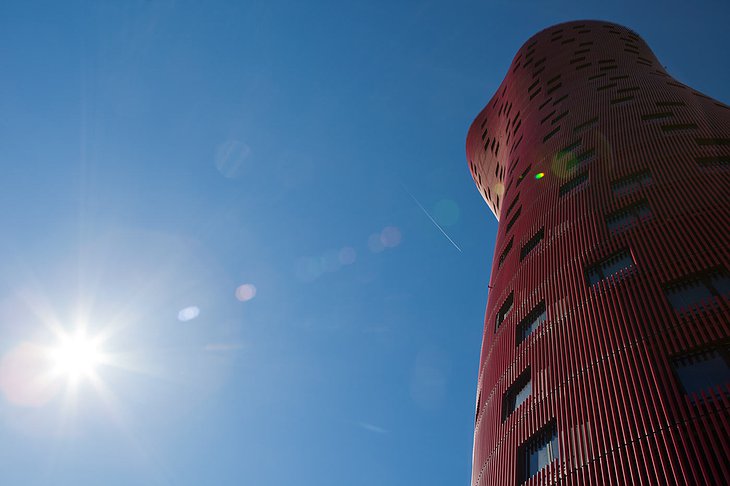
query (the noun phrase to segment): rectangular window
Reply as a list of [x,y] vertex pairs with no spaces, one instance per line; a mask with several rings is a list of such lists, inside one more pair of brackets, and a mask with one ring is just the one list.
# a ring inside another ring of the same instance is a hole
[[512,237],[504,249],[500,256],[498,263],[498,268],[502,268],[501,267],[506,259],[513,245],[514,237]]
[[503,304],[498,312],[496,319],[495,332],[497,331],[500,326],[504,321],[512,310],[514,302],[514,292],[511,292]]
[[589,286],[593,286],[600,281],[627,269],[633,268],[634,262],[632,256],[627,248],[618,252],[590,267],[586,271],[586,277]]
[[571,171],[576,168],[579,167],[587,162],[592,159],[595,154],[595,149],[589,149],[573,157],[566,160],[565,165],[566,170]]
[[675,374],[686,394],[692,396],[693,401],[697,399],[696,395],[703,391],[710,392],[719,387],[725,394],[727,388],[730,384],[730,343],[726,342],[718,346],[708,349],[697,351],[690,354],[673,358],[671,362]]
[[517,464],[518,470],[518,484],[522,484],[532,477],[555,460],[559,459],[559,450],[556,420],[554,419],[519,447]]
[[519,177],[516,184],[516,187],[518,187],[522,180],[526,179],[525,178],[528,174],[531,168],[531,165],[528,165],[523,172]]
[[560,187],[559,192],[559,196],[561,197],[570,192],[588,180],[588,172],[584,171],[562,185]]
[[717,268],[698,274],[689,277],[679,281],[672,283],[665,287],[665,294],[672,307],[678,312],[684,312],[696,307],[713,303],[715,298],[721,298],[730,296],[730,276],[724,268]]
[[606,216],[606,224],[610,232],[616,233],[638,224],[651,218],[652,214],[650,209],[646,200],[642,200],[613,212]]
[[522,261],[539,243],[543,238],[544,236],[544,226],[529,240],[522,246],[520,254],[520,261]]
[[530,368],[528,367],[515,381],[506,391],[503,397],[503,422],[528,399],[531,393],[532,388],[531,381]]
[[518,203],[519,199],[519,193],[518,193],[514,200],[511,202],[505,214],[505,216],[509,216],[510,213],[517,203]]
[[481,404],[481,391],[480,389],[478,395],[477,399],[475,417],[475,425],[478,421],[480,412]]
[[652,176],[648,170],[643,170],[615,180],[611,185],[614,196],[622,196],[631,193],[648,186],[652,183]]
[[527,337],[533,333],[540,325],[540,324],[546,320],[546,305],[544,300],[543,300],[529,312],[527,316],[521,321],[517,327],[516,334],[516,345],[518,346],[527,339]]
[[505,232],[508,233],[515,223],[519,216],[521,212],[521,205],[517,210],[512,218],[508,223]]

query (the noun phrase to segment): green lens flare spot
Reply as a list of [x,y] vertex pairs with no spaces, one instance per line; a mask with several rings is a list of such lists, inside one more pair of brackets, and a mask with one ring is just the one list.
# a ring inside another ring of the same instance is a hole
[[537,180],[541,179],[545,176],[544,172],[540,172],[536,174],[535,175],[535,179]]

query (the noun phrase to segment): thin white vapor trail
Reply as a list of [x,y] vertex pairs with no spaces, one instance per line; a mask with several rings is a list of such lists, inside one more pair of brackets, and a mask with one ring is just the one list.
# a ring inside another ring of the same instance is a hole
[[405,186],[406,185],[401,184],[406,193],[408,194],[430,220],[440,231],[459,252],[463,251],[434,219],[424,207],[416,198]]

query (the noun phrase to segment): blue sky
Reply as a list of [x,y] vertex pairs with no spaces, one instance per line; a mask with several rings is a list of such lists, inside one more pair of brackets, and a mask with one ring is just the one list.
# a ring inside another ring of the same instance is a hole
[[[472,183],[463,152],[467,127],[500,83],[515,52],[530,35],[556,22],[595,17],[628,25],[644,37],[674,77],[723,102],[730,100],[728,2],[633,2],[538,1],[366,2],[269,0],[229,2],[149,1],[109,2],[3,2],[0,6],[0,155],[4,169],[0,184],[0,251],[0,467],[3,484],[148,485],[244,484],[249,485],[444,485],[469,483],[477,366],[496,222]],[[103,338],[104,361],[72,390],[61,375],[41,391],[28,385],[45,364],[31,349],[55,348],[59,328],[71,333],[78,325]]]

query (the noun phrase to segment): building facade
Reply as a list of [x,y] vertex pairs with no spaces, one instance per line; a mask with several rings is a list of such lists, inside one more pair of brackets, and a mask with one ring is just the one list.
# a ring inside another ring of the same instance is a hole
[[476,185],[499,222],[484,329],[477,390],[472,485],[533,485],[728,484],[730,465],[730,107],[672,79],[644,41],[634,31],[608,22],[582,21],[556,25],[535,35],[518,51],[501,86],[470,127],[467,139],[467,159]]

